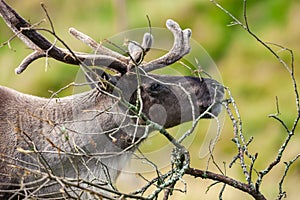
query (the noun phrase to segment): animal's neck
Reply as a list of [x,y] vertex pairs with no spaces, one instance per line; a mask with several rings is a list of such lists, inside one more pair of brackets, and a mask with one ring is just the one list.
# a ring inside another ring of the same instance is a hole
[[[3,102],[8,102],[12,105],[0,105],[3,110],[2,114],[9,113],[0,117],[0,119],[8,121],[6,130],[12,131],[16,140],[12,141],[20,148],[31,150],[34,148],[41,153],[25,155],[15,151],[12,156],[21,160],[38,165],[40,161],[44,159],[49,165],[55,174],[72,178],[78,177],[94,179],[95,176],[100,180],[104,180],[108,177],[114,182],[119,172],[125,165],[140,140],[140,137],[145,135],[143,126],[136,129],[136,122],[126,115],[130,114],[121,108],[116,99],[93,90],[70,97],[48,99],[31,96],[16,92],[9,89],[2,88],[0,91],[2,95],[0,99],[5,98]],[[39,158],[43,154],[43,159]],[[9,111],[8,108],[14,108]]]
[[[39,125],[35,126],[42,131],[34,131],[32,138],[39,140],[46,140],[45,146],[40,146],[38,150],[45,151],[52,151],[56,153],[47,157],[53,164],[53,166],[61,166],[61,160],[55,160],[57,157],[57,151],[61,151],[60,154],[64,152],[68,154],[73,153],[77,155],[94,156],[85,167],[82,166],[81,171],[87,171],[86,167],[90,168],[87,176],[93,175],[104,178],[104,168],[108,168],[112,181],[116,178],[119,171],[123,167],[135,148],[140,136],[144,133],[143,128],[135,129],[135,123],[126,118],[127,113],[117,104],[117,100],[107,95],[102,94],[95,90],[92,90],[87,92],[72,96],[58,99],[37,99],[41,104],[33,104],[31,110],[31,114],[24,112],[22,116],[26,115],[20,124],[29,124],[31,126],[27,128],[31,130],[35,123]],[[75,172],[73,164],[65,160],[64,168],[69,170],[71,177]],[[129,151],[124,153],[124,149]],[[106,167],[101,166],[102,164]]]

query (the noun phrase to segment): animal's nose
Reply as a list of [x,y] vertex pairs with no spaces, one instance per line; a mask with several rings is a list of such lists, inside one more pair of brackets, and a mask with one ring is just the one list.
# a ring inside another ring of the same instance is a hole
[[218,116],[222,109],[222,102],[224,98],[224,86],[218,82],[214,80],[210,79],[205,79],[205,83],[207,88],[206,95],[206,102],[202,102],[202,111],[207,111],[208,113],[203,117],[206,118],[211,118],[215,116]]
[[221,102],[223,100],[224,96],[224,86],[222,84],[215,80],[211,79],[206,79],[205,82],[208,89],[209,95],[210,93],[210,98],[215,102]]
[[222,109],[222,102],[224,98],[224,86],[219,83],[219,82],[212,80],[211,85],[210,83],[209,89],[212,100],[212,104],[213,104],[210,110],[210,113],[215,116],[218,116]]

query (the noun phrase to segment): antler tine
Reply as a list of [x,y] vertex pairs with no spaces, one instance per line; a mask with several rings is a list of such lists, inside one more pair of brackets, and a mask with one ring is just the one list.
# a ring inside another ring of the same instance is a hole
[[143,37],[143,39],[142,44],[137,43],[139,42],[133,41],[129,41],[128,47],[128,51],[131,58],[136,63],[134,64],[139,64],[143,61],[144,57],[146,54],[150,49],[152,45],[153,41],[153,36],[150,34],[152,33],[145,33]]
[[100,43],[98,43],[90,37],[87,35],[79,31],[74,28],[70,28],[69,31],[69,33],[77,39],[81,41],[85,44],[87,45],[95,51],[95,53],[102,55],[105,55],[113,57],[127,64],[128,64],[130,59],[127,57],[117,52],[111,50],[105,47]]
[[45,53],[41,51],[36,51],[38,50],[35,51],[27,56],[28,57],[24,58],[20,65],[15,69],[15,73],[18,74],[20,74],[27,69],[28,66],[34,61],[40,58],[45,57],[46,57],[46,53]]
[[170,19],[166,20],[166,24],[167,28],[173,33],[174,37],[174,41],[173,46],[170,51],[166,54],[159,58],[140,66],[147,72],[149,72],[169,65],[177,61],[183,57],[185,55],[189,53],[190,49],[189,38],[190,40],[191,34],[191,30],[189,29],[182,30],[178,24],[174,21]]
[[37,59],[42,57],[47,56],[51,57],[59,61],[69,64],[77,65],[84,64],[90,66],[100,64],[116,70],[122,74],[125,74],[127,71],[127,64],[114,57],[106,55],[92,55],[81,53],[73,52],[70,50],[57,47],[40,34],[25,20],[15,11],[7,4],[2,0],[0,0],[0,14],[5,22],[16,35],[30,48],[41,53],[33,53],[26,57],[24,61],[21,64],[15,71],[20,73],[25,70],[30,63]]

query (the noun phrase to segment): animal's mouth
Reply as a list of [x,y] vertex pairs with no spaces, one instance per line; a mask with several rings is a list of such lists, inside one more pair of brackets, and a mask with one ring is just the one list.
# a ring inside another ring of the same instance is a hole
[[213,118],[218,116],[222,110],[222,104],[221,102],[217,102],[207,108],[206,109],[204,108],[205,109],[201,108],[203,111],[204,109],[202,116],[202,118]]
[[222,110],[222,103],[224,99],[224,86],[223,86],[219,83],[217,81],[211,80],[206,80],[209,96],[209,100],[204,103],[200,103],[200,110],[203,119],[204,118],[213,118],[218,116]]

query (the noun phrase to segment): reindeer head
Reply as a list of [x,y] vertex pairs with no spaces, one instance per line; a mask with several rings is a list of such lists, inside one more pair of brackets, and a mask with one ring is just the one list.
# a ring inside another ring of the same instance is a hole
[[[111,51],[95,43],[92,43],[90,38],[74,29],[70,29],[70,32],[77,38],[85,42],[95,50],[100,51],[106,55],[111,56],[119,60],[118,66],[127,66],[118,70],[117,76],[108,75],[103,69],[95,68],[87,72],[86,77],[92,81],[92,87],[98,87],[94,84],[99,82],[103,84],[103,77],[109,82],[110,90],[107,90],[115,96],[121,97],[146,115],[148,119],[161,125],[166,128],[172,127],[187,121],[190,121],[198,117],[205,118],[211,118],[217,116],[221,110],[221,102],[223,98],[223,87],[216,81],[208,78],[185,76],[177,76],[155,75],[148,72],[170,65],[180,59],[190,51],[189,40],[191,33],[190,29],[181,30],[178,24],[172,20],[167,20],[166,24],[168,28],[174,35],[174,43],[172,49],[165,55],[157,59],[147,63],[142,61],[147,52],[151,49],[151,45],[153,42],[153,36],[147,32],[144,36],[142,45],[135,41],[130,41],[128,47],[128,57],[119,54]],[[140,119],[140,123],[143,123],[143,119]],[[106,67],[112,68],[111,64]]]

